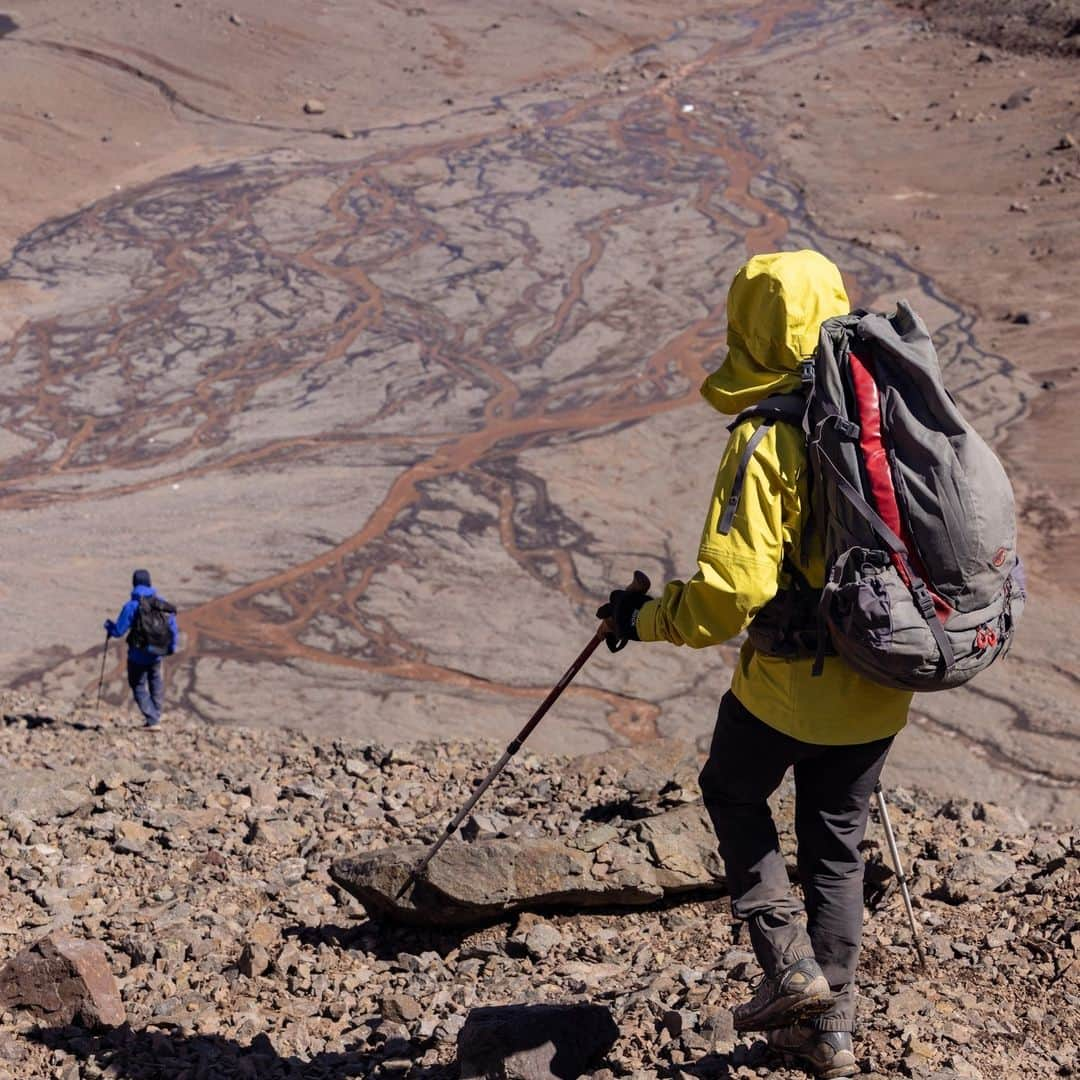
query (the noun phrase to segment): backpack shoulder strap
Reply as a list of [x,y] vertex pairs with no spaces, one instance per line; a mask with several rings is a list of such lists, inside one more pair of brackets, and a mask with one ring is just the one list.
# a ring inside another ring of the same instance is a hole
[[727,428],[732,431],[746,420],[761,416],[762,421],[748,441],[738,464],[729,497],[717,528],[719,535],[728,535],[740,502],[748,466],[758,446],[777,419],[802,428],[807,399],[799,394],[770,395],[738,414],[733,422]]
[[769,395],[738,414],[728,427],[728,431],[733,431],[738,425],[748,419],[759,416],[771,420],[781,420],[796,426],[802,427],[803,419],[807,406],[807,397],[800,393]]

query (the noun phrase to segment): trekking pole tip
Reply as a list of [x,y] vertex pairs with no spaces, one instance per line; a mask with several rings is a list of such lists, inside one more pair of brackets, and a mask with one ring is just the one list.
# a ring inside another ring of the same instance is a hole
[[916,952],[919,966],[922,971],[926,971],[928,967],[925,952],[917,936],[913,940],[914,947]]

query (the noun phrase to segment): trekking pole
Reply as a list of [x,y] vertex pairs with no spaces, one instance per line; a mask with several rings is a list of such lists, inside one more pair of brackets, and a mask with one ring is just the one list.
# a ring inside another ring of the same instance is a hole
[[875,785],[874,792],[892,862],[900,885],[903,900],[911,930],[913,945],[917,955],[920,968],[926,970],[926,959],[919,936],[907,881],[901,862],[895,838],[888,813],[880,779]]
[[95,712],[100,707],[100,703],[104,678],[106,666],[106,662],[110,638],[110,635],[107,633],[105,638],[99,682],[95,707]]
[[[519,733],[508,745],[503,754],[478,786],[465,804],[446,827],[443,833],[412,871],[395,897],[395,901],[400,899],[418,879],[432,859],[465,819],[482,795],[498,776],[596,649],[608,636],[601,626],[537,709]],[[635,571],[633,580],[626,591],[646,593],[650,587],[650,580],[642,571]]]

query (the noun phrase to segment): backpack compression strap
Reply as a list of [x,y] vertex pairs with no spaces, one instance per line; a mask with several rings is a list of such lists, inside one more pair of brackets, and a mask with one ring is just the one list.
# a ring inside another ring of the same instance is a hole
[[[827,465],[839,490],[885,544],[901,561],[909,579],[907,583],[920,614],[926,622],[939,648],[946,670],[950,670],[955,665],[955,656],[950,643],[936,612],[932,598],[926,585],[911,565],[908,549],[902,540],[878,514],[846,478],[821,446],[819,440],[815,440],[813,448],[819,460]],[[849,552],[845,552],[836,562],[823,592],[821,611],[827,611],[827,603],[839,586],[844,564]],[[820,673],[820,656],[815,663],[815,673]]]
[[739,414],[728,428],[731,432],[745,420],[761,416],[763,420],[746,444],[738,465],[729,497],[717,528],[718,535],[728,535],[741,498],[748,466],[758,446],[777,418],[801,427],[806,406],[806,400],[799,394],[770,395]]

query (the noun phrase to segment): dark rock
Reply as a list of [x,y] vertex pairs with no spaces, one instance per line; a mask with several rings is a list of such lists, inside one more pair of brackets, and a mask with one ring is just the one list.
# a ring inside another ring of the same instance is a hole
[[983,852],[959,857],[947,871],[940,890],[940,897],[954,903],[958,903],[979,898],[999,888],[1016,872],[1016,865],[1013,859],[1001,852]]
[[147,844],[153,835],[153,831],[137,821],[123,820],[116,824],[114,831],[114,850],[121,853],[140,854],[144,852]]
[[618,1037],[618,1029],[608,1008],[598,1005],[513,1005],[472,1009],[457,1039],[461,1080],[572,1080],[583,1075],[603,1058]]
[[54,1026],[68,1026],[77,1020],[85,1027],[117,1026],[125,1022],[125,1011],[103,945],[96,941],[75,938],[61,931],[55,931],[12,957],[0,972],[0,1005],[9,1009],[25,1009]]
[[562,936],[556,928],[548,923],[539,923],[530,930],[526,935],[524,944],[529,956],[535,959],[543,959],[562,943]]
[[283,795],[288,798],[302,798],[314,800],[322,800],[325,796],[324,790],[309,779],[304,779],[286,786],[282,791]]
[[1032,101],[1034,87],[1028,87],[1014,92],[1001,104],[1001,109],[1006,110],[1012,110]]
[[416,1020],[421,1016],[422,1009],[419,1003],[413,998],[404,994],[395,994],[382,999],[382,1011],[384,1018],[402,1024],[407,1024]]
[[729,1053],[733,1048],[738,1038],[734,1025],[733,1013],[730,1009],[717,1007],[711,1009],[705,1017],[704,1027],[709,1040],[710,1051],[714,1053]]
[[638,835],[648,849],[650,859],[657,868],[657,882],[667,891],[677,891],[685,882],[706,883],[720,881],[723,869],[716,848],[715,833],[702,803],[699,801],[642,821],[638,828]]
[[571,761],[565,772],[568,780],[586,783],[596,782],[602,775],[607,782],[617,786],[631,802],[642,804],[655,803],[662,793],[679,789],[698,793],[697,776],[701,766],[692,746],[678,739],[656,739],[637,746],[621,747],[581,756]]
[[926,941],[924,946],[928,954],[939,960],[946,961],[953,959],[954,953],[952,940],[944,934],[932,934]]
[[0,1061],[11,1063],[22,1062],[27,1056],[27,1049],[17,1038],[7,1031],[0,1031]]
[[729,972],[738,966],[743,965],[750,965],[755,963],[755,958],[753,953],[743,949],[734,948],[726,951],[720,962],[721,969]]
[[619,831],[610,824],[603,824],[591,830],[583,836],[576,837],[572,842],[573,846],[583,851],[592,852],[599,849],[611,841],[619,839]]
[[262,946],[256,943],[249,942],[244,945],[237,965],[242,974],[248,977],[255,977],[264,974],[270,966],[270,956]]
[[921,1013],[926,1013],[930,1008],[930,1003],[924,994],[912,987],[905,987],[889,997],[886,1009],[886,1015],[891,1019],[897,1020],[910,1018]]

